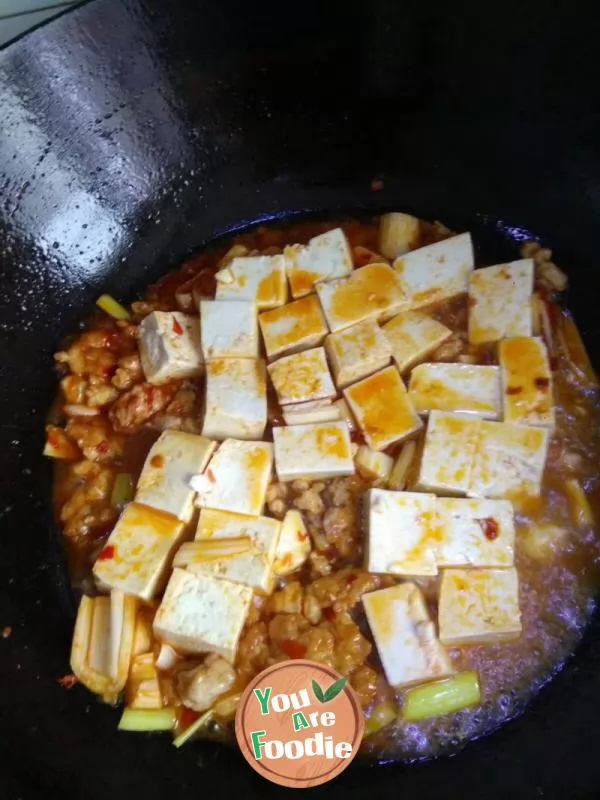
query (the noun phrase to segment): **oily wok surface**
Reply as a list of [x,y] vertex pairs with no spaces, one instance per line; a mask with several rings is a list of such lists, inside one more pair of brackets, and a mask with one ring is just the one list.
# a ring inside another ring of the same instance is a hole
[[[13,629],[0,642],[1,761],[6,797],[37,797],[60,791],[63,797],[184,796],[205,786],[229,796],[240,791],[265,796],[279,791],[253,775],[233,751],[202,744],[177,753],[159,738],[143,739],[115,735],[116,712],[95,703],[80,686],[67,692],[56,680],[68,671],[71,603],[49,508],[50,468],[42,463],[43,416],[54,390],[51,354],[58,341],[85,316],[102,289],[127,299],[202,243],[245,222],[309,211],[354,212],[401,208],[472,231],[490,263],[515,253],[514,240],[534,234],[550,242],[574,285],[569,301],[598,365],[596,238],[600,160],[594,137],[596,87],[593,20],[561,3],[552,14],[534,2],[527,18],[502,11],[489,19],[475,3],[458,15],[451,9],[334,4],[325,11],[311,2],[290,21],[274,3],[247,10],[232,2],[189,9],[185,3],[95,1],[27,37],[0,55],[0,172],[2,389],[0,627]],[[484,789],[489,796],[593,796],[600,782],[598,715],[599,708],[597,622],[569,666],[520,719],[455,758],[408,768],[355,768],[326,788],[329,793],[369,792],[382,797],[397,791],[469,796]]]

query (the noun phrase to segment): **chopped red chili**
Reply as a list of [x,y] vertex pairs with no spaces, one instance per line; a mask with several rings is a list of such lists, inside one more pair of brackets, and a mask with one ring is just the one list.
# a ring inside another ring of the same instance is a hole
[[184,331],[182,327],[176,318],[173,318],[173,322],[172,327],[174,332],[179,335],[182,335]]
[[506,389],[506,394],[509,395],[515,395],[520,393],[524,390],[522,386],[508,386]]
[[482,529],[484,535],[488,540],[493,541],[498,537],[499,533],[499,528],[498,521],[491,517],[487,518],[477,519],[476,521]]
[[179,726],[182,731],[188,728],[199,718],[200,714],[192,709],[185,706],[182,706],[179,713],[178,722]]
[[150,462],[151,466],[156,468],[160,468],[163,467],[164,463],[164,459],[163,455],[159,454],[158,454],[154,456],[153,456]]
[[60,445],[60,441],[56,434],[49,432],[48,431],[47,437],[47,441],[49,445],[57,449]]
[[114,545],[106,545],[99,554],[97,558],[101,561],[104,560],[109,560],[115,557],[115,549]]
[[100,453],[104,454],[108,452],[109,448],[109,443],[108,441],[104,440],[97,445],[96,450]]
[[307,651],[307,647],[303,644],[295,640],[287,639],[282,641],[281,645],[281,649],[290,659],[298,659],[303,658]]
[[322,613],[326,620],[330,621],[330,622],[334,620],[336,616],[336,612],[332,606],[330,606],[322,609]]
[[534,381],[536,388],[540,390],[548,389],[550,383],[549,379],[545,377],[537,377]]
[[347,576],[346,581],[348,585],[350,585],[356,581],[358,576],[353,573],[351,573]]

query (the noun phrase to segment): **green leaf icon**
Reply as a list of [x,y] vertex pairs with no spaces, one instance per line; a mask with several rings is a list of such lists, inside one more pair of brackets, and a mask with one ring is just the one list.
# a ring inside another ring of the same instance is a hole
[[312,688],[315,695],[318,700],[322,703],[326,702],[325,697],[323,691],[317,681],[313,679],[312,682]]
[[335,698],[343,689],[347,681],[347,677],[342,677],[331,684],[324,693],[322,689],[318,683],[313,678],[312,683],[312,689],[317,699],[322,703],[326,703]]
[[343,689],[347,681],[347,677],[342,677],[334,682],[326,691],[324,695],[324,703],[334,699]]

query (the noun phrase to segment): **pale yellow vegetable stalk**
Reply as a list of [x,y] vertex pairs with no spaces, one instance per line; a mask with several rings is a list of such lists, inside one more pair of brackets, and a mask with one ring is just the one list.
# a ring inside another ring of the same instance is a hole
[[480,703],[480,687],[477,671],[465,671],[446,679],[423,685],[407,691],[405,695],[402,713],[402,719],[406,722],[444,715]]

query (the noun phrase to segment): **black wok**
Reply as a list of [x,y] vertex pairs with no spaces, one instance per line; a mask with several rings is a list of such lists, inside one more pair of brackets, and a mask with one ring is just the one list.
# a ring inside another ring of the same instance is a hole
[[[0,475],[0,628],[11,634],[0,640],[0,795],[7,798],[171,798],[201,795],[273,796],[282,792],[255,775],[233,750],[195,743],[177,752],[166,739],[116,734],[117,712],[100,704],[80,686],[68,691],[56,683],[67,667],[72,611],[61,554],[49,515],[50,468],[41,457],[44,413],[55,389],[51,354],[58,340],[81,321],[102,289],[126,300],[204,241],[249,222],[318,210],[364,212],[402,208],[473,231],[484,257],[497,260],[514,252],[517,239],[530,233],[550,241],[573,283],[571,302],[597,364],[600,345],[597,225],[600,217],[600,88],[597,52],[600,18],[591,4],[568,2],[483,3],[349,2],[262,3],[95,0],[18,41],[0,53],[0,337]],[[523,716],[451,759],[411,766],[355,767],[319,792],[333,797],[593,797],[600,791],[600,626],[596,616],[578,652]]]

